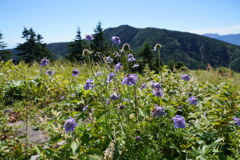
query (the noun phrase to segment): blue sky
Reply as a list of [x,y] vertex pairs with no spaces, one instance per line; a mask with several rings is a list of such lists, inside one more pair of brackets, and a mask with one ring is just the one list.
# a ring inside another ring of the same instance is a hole
[[22,32],[24,27],[28,28],[32,27],[36,33],[40,34],[44,37],[43,41],[47,43],[54,42],[62,42],[71,41],[74,39],[77,28],[79,26],[83,37],[87,34],[92,34],[95,27],[100,20],[103,28],[116,27],[123,24],[127,24],[139,28],[151,27],[190,32],[199,34],[208,33],[229,34],[240,33],[240,0],[123,0],[119,1],[109,0],[0,0],[0,31],[4,37],[4,42],[8,44],[8,48],[15,47],[17,43],[21,43],[25,41],[21,38]]

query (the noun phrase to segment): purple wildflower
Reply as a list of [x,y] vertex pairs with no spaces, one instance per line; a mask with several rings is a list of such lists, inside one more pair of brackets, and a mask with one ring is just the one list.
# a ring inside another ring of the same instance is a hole
[[233,117],[233,119],[238,126],[240,126],[240,118]]
[[70,132],[74,131],[74,130],[77,125],[76,121],[72,118],[71,118],[69,119],[68,119],[65,121],[64,128],[67,133]]
[[113,61],[113,59],[109,56],[105,58],[105,62],[108,63],[112,63]]
[[54,71],[48,70],[47,69],[46,74],[51,76],[56,72]]
[[115,44],[120,44],[121,42],[119,37],[113,36],[112,38],[112,42]]
[[106,104],[110,105],[108,104],[110,104],[110,100],[108,99],[106,99]]
[[134,63],[133,68],[135,68],[139,67],[139,64],[135,64]]
[[128,75],[124,77],[122,81],[122,85],[126,85],[124,84],[130,85],[134,85],[135,84],[137,79],[138,79],[137,74],[128,74]]
[[189,81],[190,79],[189,75],[187,74],[185,74],[181,76],[182,79],[186,81]]
[[165,110],[166,109],[160,106],[158,106],[156,105],[152,111],[152,116],[155,117],[156,116],[161,117],[167,114],[167,113],[164,112]]
[[92,35],[86,35],[85,38],[85,40],[91,41],[95,39],[94,38]]
[[116,74],[112,72],[112,73],[109,74],[107,78],[107,83],[110,83],[113,79],[115,75]]
[[82,111],[86,111],[87,110],[89,106],[87,105],[85,105],[82,110]]
[[192,105],[196,105],[198,102],[196,97],[192,96],[189,98],[188,99],[190,104]]
[[123,101],[130,101],[130,99],[126,98],[124,98]]
[[177,115],[173,118],[172,119],[174,123],[174,128],[185,128],[186,126],[185,125],[185,121],[184,117],[180,116],[181,115]]
[[88,90],[94,88],[95,86],[93,83],[93,79],[90,79],[86,80],[86,85],[84,87],[85,90]]
[[79,71],[77,69],[73,69],[72,72],[72,76],[75,77],[78,75],[79,75]]
[[135,139],[136,141],[140,141],[141,139],[141,137],[140,136],[136,136]]
[[119,108],[121,110],[125,108],[125,106],[124,105],[120,105]]
[[146,84],[141,84],[143,85],[139,88],[141,89],[145,89],[146,88]]
[[161,84],[156,82],[153,82],[152,85],[152,89],[161,89]]
[[49,60],[45,58],[41,60],[41,62],[40,66],[42,66],[42,67],[47,65],[49,62]]
[[157,89],[153,91],[153,95],[157,97],[162,97],[163,95],[163,91],[161,89]]
[[120,70],[123,66],[123,64],[122,66],[120,62],[118,62],[115,66],[115,71],[120,71]]
[[96,72],[95,75],[96,77],[102,74],[102,72],[100,71]]
[[129,54],[128,57],[128,61],[131,62],[136,61],[136,60],[132,54]]
[[110,97],[111,100],[117,100],[119,97],[120,96],[116,94],[112,94]]

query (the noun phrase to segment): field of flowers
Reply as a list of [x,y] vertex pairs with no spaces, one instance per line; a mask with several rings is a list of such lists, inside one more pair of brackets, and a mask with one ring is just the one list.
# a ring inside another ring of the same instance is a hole
[[[103,160],[137,159],[146,160],[169,159],[227,159],[231,160],[240,159],[240,93],[234,89],[230,82],[218,83],[210,83],[207,79],[200,81],[194,76],[192,71],[172,72],[164,66],[159,66],[161,71],[157,73],[145,66],[142,74],[137,71],[138,64],[136,58],[126,50],[121,50],[122,57],[116,57],[112,55],[105,57],[103,62],[97,64],[92,62],[90,51],[85,50],[85,54],[90,59],[85,63],[72,63],[61,60],[54,62],[49,62],[46,58],[39,63],[28,64],[22,63],[15,65],[10,61],[0,63],[1,70],[0,75],[0,120],[0,158],[5,160],[28,159],[33,155],[41,160],[55,160],[82,159]],[[29,138],[28,131],[30,127],[44,133],[48,140],[41,144],[32,142]],[[22,121],[26,132],[18,137],[16,133],[21,126],[11,125]]]

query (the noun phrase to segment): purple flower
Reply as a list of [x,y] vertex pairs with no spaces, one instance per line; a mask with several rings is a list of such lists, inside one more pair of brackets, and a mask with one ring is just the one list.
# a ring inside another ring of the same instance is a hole
[[85,105],[82,110],[82,111],[86,111],[87,110],[89,106],[87,105]]
[[71,118],[69,119],[68,119],[65,121],[64,128],[67,133],[70,132],[74,131],[74,130],[77,125],[76,121],[72,118]]
[[93,79],[90,79],[86,80],[86,85],[84,87],[85,90],[88,90],[94,88],[95,86],[93,83]]
[[164,112],[165,110],[166,109],[160,106],[158,106],[156,105],[152,111],[152,116],[155,117],[156,116],[161,117],[167,114],[167,113]]
[[79,75],[79,71],[77,69],[73,69],[72,72],[72,76],[75,77],[78,75]]
[[240,118],[233,117],[233,119],[238,126],[240,126]]
[[152,89],[161,89],[161,84],[156,82],[153,82],[152,85]]
[[129,54],[128,57],[128,61],[131,62],[136,61],[136,60],[132,54]]
[[112,42],[115,44],[120,44],[121,42],[119,37],[113,36],[112,38]]
[[85,40],[91,41],[95,39],[94,38],[92,35],[86,35],[85,38]]
[[139,64],[135,64],[134,63],[133,68],[135,68],[139,67]]
[[120,62],[118,62],[115,66],[115,71],[120,71],[120,70],[123,66],[123,64],[122,66]]
[[110,56],[109,56],[105,58],[105,62],[108,63],[112,63],[113,62],[113,58],[112,60]]
[[123,101],[130,101],[130,99],[126,98],[124,98]]
[[161,89],[157,89],[153,91],[153,95],[157,97],[162,97],[163,95],[163,91]]
[[110,97],[111,100],[117,100],[119,97],[120,96],[116,94],[112,94]]
[[120,105],[119,108],[121,110],[125,108],[125,106],[124,105]]
[[188,99],[190,104],[192,105],[196,105],[198,102],[196,97],[192,96],[189,98]]
[[146,84],[141,84],[143,85],[139,88],[141,89],[145,89],[146,88]]
[[51,76],[52,75],[56,72],[54,71],[48,70],[47,69],[46,74]]
[[186,126],[185,125],[185,121],[184,117],[180,116],[181,115],[177,115],[173,118],[172,119],[174,123],[174,128],[185,128]]
[[141,139],[141,137],[140,136],[136,136],[135,139],[136,141],[140,141]]
[[110,83],[113,79],[115,75],[116,74],[112,72],[112,73],[109,74],[107,78],[107,83]]
[[108,99],[106,99],[106,104],[110,105],[108,104],[110,104],[110,100]]
[[122,81],[122,85],[128,84],[126,85],[132,85],[136,84],[136,81],[138,78],[136,74],[128,74],[128,75],[124,77]]
[[185,74],[181,76],[182,79],[186,81],[189,81],[190,79],[189,75],[187,74]]
[[96,77],[102,74],[102,72],[100,71],[96,72],[95,75]]
[[40,66],[42,66],[42,67],[47,65],[49,62],[49,60],[45,58],[41,60],[41,62]]

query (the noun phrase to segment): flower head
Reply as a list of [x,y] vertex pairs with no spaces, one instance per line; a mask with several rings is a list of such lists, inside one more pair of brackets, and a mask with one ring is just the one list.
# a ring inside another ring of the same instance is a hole
[[137,74],[128,74],[128,75],[124,77],[122,81],[122,85],[128,84],[126,85],[132,85],[136,84],[136,81],[138,78]]
[[74,130],[77,125],[76,121],[72,118],[70,118],[66,120],[64,126],[64,128],[67,133],[70,132],[74,131]]
[[123,66],[123,64],[122,66],[120,62],[118,62],[115,66],[115,71],[120,71],[120,70]]
[[72,72],[72,76],[75,77],[78,75],[79,75],[79,71],[77,69],[73,69]]
[[167,114],[166,112],[165,114],[165,108],[164,108],[160,106],[157,106],[157,105],[153,108],[152,112],[152,116],[155,117],[156,116],[161,117]]
[[46,74],[51,76],[52,75],[56,72],[54,71],[48,70],[47,69]]
[[125,51],[126,52],[131,50],[130,47],[131,46],[127,43],[126,43],[122,46],[122,50],[120,51]]
[[129,54],[128,57],[128,61],[131,62],[136,61],[136,60],[132,54]]
[[139,67],[139,64],[135,64],[134,63],[133,68],[135,68]]
[[156,82],[153,82],[152,85],[152,89],[161,89],[161,84]]
[[141,137],[140,136],[136,136],[135,139],[136,141],[140,141],[141,139]]
[[86,85],[84,87],[85,90],[88,90],[94,88],[95,86],[93,83],[93,79],[90,79],[86,80]]
[[105,62],[108,63],[112,63],[113,61],[113,59],[109,56],[105,58]]
[[95,39],[94,38],[92,35],[86,35],[85,38],[85,40],[91,41]]
[[116,74],[112,72],[112,73],[109,74],[107,78],[107,83],[110,83],[113,79],[115,75]]
[[157,89],[153,91],[153,95],[157,97],[162,97],[163,95],[163,91],[161,89]]
[[125,108],[125,106],[124,105],[120,105],[119,108],[121,110]]
[[49,62],[49,60],[45,58],[44,57],[41,61],[40,67],[41,65],[42,67],[47,65]]
[[89,51],[88,49],[84,49],[82,55],[85,56],[86,56],[93,53],[94,52]]
[[233,119],[238,126],[240,126],[240,118],[233,117]]
[[146,88],[146,84],[141,84],[143,85],[139,88],[141,89],[145,89]]
[[188,98],[190,104],[192,105],[196,105],[198,102],[196,97],[194,96],[190,96],[192,97]]
[[110,97],[111,100],[117,100],[119,97],[120,96],[116,94],[112,94]]
[[119,37],[113,36],[112,38],[112,42],[115,44],[120,44],[121,42]]
[[174,123],[174,128],[185,128],[186,127],[185,122],[185,121],[184,117],[180,116],[181,115],[177,115],[173,118],[172,119]]
[[154,46],[154,51],[155,51],[162,48],[162,45],[158,43]]
[[95,74],[96,77],[102,74],[102,72],[101,71],[97,71]]
[[190,78],[188,74],[183,74],[181,77],[183,80],[188,81],[190,80]]

